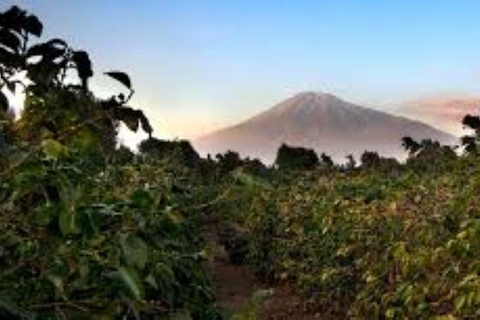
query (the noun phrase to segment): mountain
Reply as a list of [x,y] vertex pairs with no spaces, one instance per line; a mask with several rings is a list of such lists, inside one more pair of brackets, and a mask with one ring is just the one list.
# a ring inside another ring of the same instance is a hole
[[203,154],[209,153],[213,154],[222,153],[228,150],[234,150],[245,156],[256,157],[267,163],[273,163],[278,147],[283,143],[315,149],[319,153],[324,152],[330,155],[337,161],[344,161],[346,155],[352,154],[358,158],[364,150],[376,151],[383,155],[401,158],[406,156],[401,145],[401,137],[410,136],[416,139],[430,138],[448,144],[456,143],[455,137],[418,121],[414,121],[350,103],[330,94],[311,92],[299,94],[248,120],[233,126],[216,131],[200,138],[193,142],[196,149]]

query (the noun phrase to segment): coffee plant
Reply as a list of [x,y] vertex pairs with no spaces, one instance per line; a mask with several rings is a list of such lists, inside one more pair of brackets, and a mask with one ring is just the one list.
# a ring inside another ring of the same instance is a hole
[[[106,100],[98,100],[89,89],[88,82],[94,74],[91,62],[87,52],[73,49],[62,39],[41,40],[43,26],[38,18],[16,6],[0,14],[0,295],[0,318],[64,319],[159,318],[177,315],[189,319],[215,319],[219,316],[214,301],[209,278],[204,269],[204,255],[197,211],[182,212],[182,207],[195,205],[190,188],[178,191],[177,182],[187,183],[175,170],[153,165],[134,155],[117,148],[116,139],[120,122],[135,132],[140,128],[151,135],[153,130],[144,113],[127,105],[133,93],[131,79],[124,73],[116,71],[104,73],[124,85],[128,94],[121,93]],[[24,109],[15,116],[10,97],[19,94],[25,95]]]

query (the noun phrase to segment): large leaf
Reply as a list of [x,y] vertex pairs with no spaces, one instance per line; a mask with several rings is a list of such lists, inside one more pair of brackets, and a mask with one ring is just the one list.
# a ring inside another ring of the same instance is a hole
[[120,279],[123,283],[125,287],[129,290],[133,297],[139,300],[143,298],[143,287],[140,281],[138,276],[135,272],[135,271],[130,268],[123,267],[119,267],[118,274]]
[[0,27],[5,27],[3,28],[14,30],[19,33],[20,33],[23,28],[24,28],[26,12],[22,10],[17,6],[12,6],[10,9],[5,12],[0,14]]
[[61,66],[55,63],[50,61],[45,61],[43,60],[39,63],[30,65],[27,67],[28,77],[30,80],[38,84],[49,85],[55,80],[61,70]]
[[132,108],[125,106],[121,106],[123,107],[118,107],[115,111],[115,118],[120,121],[124,122],[125,125],[132,131],[137,132],[138,130],[139,124],[141,124],[143,130],[151,136],[153,129],[150,124],[148,119],[141,110],[136,110]]
[[113,71],[109,72],[106,72],[105,74],[116,80],[121,83],[129,89],[131,90],[132,88],[131,82],[130,78],[126,73],[117,71]]
[[0,29],[0,44],[7,48],[11,49],[12,51],[17,52],[20,50],[21,42],[20,38],[14,33],[11,31],[7,29]]
[[63,40],[59,39],[53,39],[47,42],[35,45],[29,48],[27,55],[29,57],[41,56],[46,59],[52,61],[66,53],[67,45]]
[[1,46],[0,47],[0,65],[6,66],[9,67],[14,67],[19,65],[21,61],[21,58],[16,54],[12,52]]
[[43,25],[38,18],[34,15],[30,15],[26,17],[24,27],[26,31],[38,37],[40,37],[42,33],[43,29]]
[[153,129],[147,117],[142,113],[142,115],[140,119],[142,128],[147,134],[148,132],[148,134],[150,138],[153,132]]
[[90,59],[88,55],[85,51],[75,51],[73,54],[73,60],[77,67],[78,74],[82,82],[82,86],[86,88],[88,79],[93,76],[92,65]]
[[135,110],[129,107],[120,107],[115,110],[115,118],[120,121],[121,121],[132,131],[137,132],[139,125],[140,118],[142,113],[141,111]]
[[133,267],[135,266],[141,269],[144,268],[148,261],[148,247],[144,241],[140,238],[136,236],[132,235],[126,235],[124,234],[120,236],[120,242],[124,256],[124,258],[128,265]]

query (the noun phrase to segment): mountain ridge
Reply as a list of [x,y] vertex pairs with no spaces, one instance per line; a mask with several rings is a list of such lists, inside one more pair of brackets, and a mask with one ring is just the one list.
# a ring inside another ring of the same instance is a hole
[[278,147],[283,143],[312,148],[318,153],[324,152],[331,155],[335,160],[342,161],[349,153],[357,157],[365,150],[376,151],[386,156],[393,156],[399,158],[405,157],[401,144],[401,138],[406,135],[418,139],[424,139],[428,138],[449,144],[454,143],[455,137],[422,122],[391,114],[345,101],[331,94],[318,92],[302,92],[287,99],[277,104],[271,108],[235,125],[217,130],[193,141],[195,148],[202,154],[210,153],[214,154],[232,150],[239,152],[243,156],[256,157],[267,163],[273,162]]

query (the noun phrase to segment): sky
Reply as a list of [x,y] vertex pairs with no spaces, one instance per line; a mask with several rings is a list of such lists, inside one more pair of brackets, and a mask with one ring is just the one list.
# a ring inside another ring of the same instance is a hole
[[[393,112],[404,102],[435,95],[470,96],[480,92],[480,1],[405,0],[401,1],[347,0],[227,0],[1,0],[0,9],[16,4],[39,16],[45,25],[45,38],[58,37],[66,39],[72,46],[89,52],[96,71],[123,70],[130,74],[136,91],[133,105],[143,109],[151,119],[158,136],[192,138],[250,117],[301,91],[319,91],[332,93],[349,101]],[[115,84],[98,75],[93,84],[102,92],[112,89]]]

